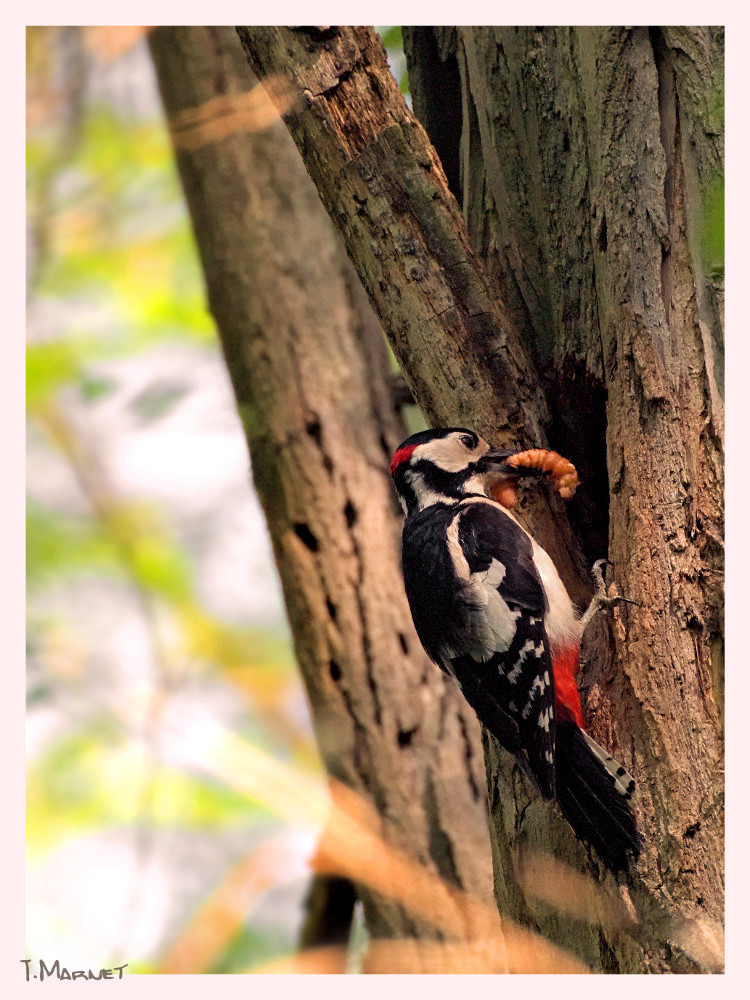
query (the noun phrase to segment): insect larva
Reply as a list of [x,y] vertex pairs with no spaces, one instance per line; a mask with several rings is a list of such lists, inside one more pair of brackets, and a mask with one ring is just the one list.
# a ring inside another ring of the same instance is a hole
[[555,452],[543,449],[530,449],[513,455],[506,459],[506,465],[536,469],[545,472],[552,478],[555,489],[563,499],[568,500],[572,498],[579,483],[577,471],[572,463]]
[[489,487],[489,495],[493,499],[509,510],[516,506],[518,498],[518,482],[509,478],[504,478],[491,483]]

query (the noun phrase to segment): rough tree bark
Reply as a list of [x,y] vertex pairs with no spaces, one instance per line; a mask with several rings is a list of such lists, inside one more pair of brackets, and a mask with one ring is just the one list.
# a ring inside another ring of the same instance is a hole
[[[485,265],[475,256],[438,159],[386,72],[384,56],[370,29],[289,29],[245,27],[238,29],[251,63],[260,75],[284,74],[298,99],[284,117],[422,407],[433,423],[464,423],[499,441],[550,442],[574,458],[589,483],[571,514],[573,529],[553,554],[569,584],[586,557],[610,555],[620,591],[642,604],[601,622],[585,648],[583,683],[593,733],[621,757],[640,783],[637,810],[648,844],[630,890],[640,929],[628,934],[562,919],[534,901],[514,875],[521,846],[544,846],[584,870],[597,871],[550,808],[532,799],[508,756],[486,740],[497,895],[500,910],[539,928],[603,971],[716,971],[722,963],[723,859],[721,542],[722,522],[721,286],[700,256],[700,199],[722,162],[721,113],[710,92],[722,80],[722,34],[714,29],[417,29],[406,38],[416,110],[434,130],[453,191],[462,197],[470,232]],[[549,545],[550,522],[539,509],[532,511],[534,532]],[[446,103],[461,132],[444,127]]]
[[[223,127],[229,117],[248,107],[247,93],[255,84],[233,28],[158,28],[148,39],[175,145],[176,158],[204,268],[211,310],[216,320],[250,450],[254,480],[267,518],[295,645],[321,754],[328,773],[371,801],[382,820],[384,837],[449,882],[490,903],[492,878],[481,748],[477,723],[452,685],[444,683],[422,652],[412,624],[401,581],[398,552],[399,514],[388,476],[389,456],[406,434],[391,397],[387,350],[377,321],[281,122],[264,131]],[[368,928],[374,937],[438,937],[434,927],[360,885]]]
[[[416,399],[431,424],[472,426],[498,446],[521,447],[544,443],[549,414],[533,364],[499,297],[485,278],[439,160],[420,123],[411,115],[389,70],[383,47],[372,28],[298,29],[254,26],[237,28],[253,69],[262,78],[287,79],[295,101],[284,117],[325,206],[340,233]],[[574,597],[584,603],[589,592],[585,563],[561,513],[563,502],[546,496],[537,503],[534,520],[536,532],[555,559]],[[287,90],[282,88],[281,110],[287,111]]]
[[[461,131],[442,142],[459,166],[458,181],[471,236],[538,364],[552,417],[550,439],[577,463],[589,485],[574,527],[590,558],[605,554],[606,534],[621,590],[643,606],[619,616],[613,634],[602,627],[590,647],[583,681],[594,733],[631,763],[640,778],[640,811],[650,841],[635,899],[647,918],[649,968],[696,969],[717,967],[713,942],[723,917],[722,578],[723,491],[722,286],[700,253],[701,199],[721,177],[723,157],[721,106],[724,33],[719,29],[457,28],[408,30],[407,45],[416,109],[435,106],[433,80],[441,67],[456,83],[463,113]],[[499,840],[516,841],[518,817],[507,805],[493,815]],[[601,958],[614,968],[632,968],[630,957]]]

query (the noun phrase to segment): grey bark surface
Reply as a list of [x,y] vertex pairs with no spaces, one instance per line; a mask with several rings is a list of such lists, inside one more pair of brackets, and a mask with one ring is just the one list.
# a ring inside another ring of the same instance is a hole
[[[584,557],[610,555],[620,591],[642,605],[600,620],[585,644],[582,684],[593,733],[632,770],[641,787],[637,810],[648,844],[630,892],[639,928],[625,932],[561,917],[527,893],[516,876],[520,849],[531,844],[596,875],[598,869],[552,809],[532,797],[508,756],[487,739],[496,895],[501,911],[538,927],[602,971],[716,971],[722,963],[723,872],[722,623],[721,616],[723,436],[721,389],[722,289],[719,277],[706,271],[700,252],[701,199],[722,159],[721,114],[710,94],[722,77],[722,37],[718,29],[420,29],[406,39],[416,109],[437,120],[436,102],[450,94],[461,99],[460,134],[443,127],[435,133],[450,179],[387,72],[384,55],[370,28],[299,29],[239,27],[248,58],[261,77],[285,76],[296,98],[284,118],[415,393],[431,423],[471,425],[497,443],[551,444],[575,460],[588,484],[571,506],[571,531],[561,510],[542,504],[530,513],[534,533],[554,558],[575,601],[585,603]],[[478,258],[453,195],[460,195]]]
[[[715,971],[722,963],[723,881],[723,283],[702,252],[701,228],[706,199],[723,174],[723,30],[711,28],[472,28],[407,30],[406,43],[416,114],[433,103],[436,62],[461,81],[462,131],[442,140],[458,151],[460,185],[470,234],[538,366],[551,415],[550,440],[580,468],[585,490],[571,520],[589,558],[607,555],[615,565],[619,591],[642,605],[616,614],[613,628],[601,620],[586,646],[582,684],[592,733],[632,770],[639,784],[638,814],[648,842],[631,895],[643,927],[640,942],[625,943],[578,929],[578,954],[611,971]],[[492,809],[497,898],[507,911],[554,930],[508,876],[518,843],[543,841],[527,800],[498,794]],[[489,748],[490,786],[506,790],[514,782],[506,757]]]
[[[210,307],[217,324],[252,457],[253,477],[267,518],[300,668],[310,703],[317,741],[328,773],[375,805],[385,838],[450,883],[491,902],[492,879],[481,746],[477,722],[452,684],[446,684],[422,651],[413,627],[400,576],[398,511],[388,474],[388,457],[406,434],[392,401],[386,346],[377,322],[284,127],[279,122],[265,131],[234,130],[227,136],[175,147],[177,162],[205,272]],[[181,135],[185,116],[220,96],[228,107],[255,85],[234,30],[227,28],[158,28],[149,40],[172,133]],[[374,937],[437,936],[433,926],[359,885],[369,930]]]

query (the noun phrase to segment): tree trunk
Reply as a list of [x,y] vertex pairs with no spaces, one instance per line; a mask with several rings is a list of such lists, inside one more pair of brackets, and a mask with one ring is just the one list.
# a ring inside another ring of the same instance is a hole
[[584,649],[583,689],[593,733],[634,772],[641,792],[636,808],[648,844],[630,892],[640,926],[635,933],[565,919],[538,902],[517,876],[521,846],[545,848],[584,871],[598,871],[550,808],[531,797],[507,754],[487,739],[496,896],[502,911],[536,926],[602,971],[716,971],[722,964],[721,924],[723,915],[722,590],[723,431],[721,391],[722,287],[701,256],[703,204],[722,167],[721,109],[710,88],[721,88],[722,38],[718,29],[504,28],[415,29],[405,35],[416,111],[428,125],[455,115],[460,100],[460,131],[439,127],[434,134],[486,270],[472,251],[438,160],[386,73],[382,51],[368,29],[287,29],[238,28],[251,63],[261,75],[284,74],[297,98],[285,118],[421,405],[433,423],[464,423],[501,442],[550,443],[576,461],[588,484],[571,506],[572,530],[557,547],[549,544],[556,527],[538,510],[532,512],[533,531],[554,557],[575,599],[581,601],[580,554],[611,557],[620,592],[641,604],[598,622]]
[[[610,554],[622,592],[642,605],[616,617],[615,628],[592,637],[583,683],[592,732],[640,777],[640,816],[649,841],[633,894],[650,938],[644,955],[648,969],[716,969],[715,940],[723,918],[722,577],[723,492],[722,287],[701,253],[702,199],[720,182],[723,158],[721,104],[724,35],[719,29],[419,28],[406,33],[416,112],[436,105],[432,80],[446,61],[461,84],[462,132],[451,137],[460,165],[461,192],[470,232],[538,365],[552,417],[550,441],[577,464],[589,485],[574,525],[588,557]],[[637,969],[640,961],[592,935],[579,952],[606,968]],[[506,803],[493,811],[497,841],[507,848],[518,839],[518,815]]]
[[[381,331],[282,123],[254,132],[252,121],[263,117],[247,95],[255,84],[233,28],[158,28],[150,34],[150,44],[173,137],[178,164],[205,273],[211,310],[216,320],[250,450],[254,480],[266,515],[299,663],[310,704],[318,744],[327,772],[373,803],[382,821],[384,838],[448,881],[488,901],[492,898],[487,814],[478,725],[458,692],[435,671],[418,644],[401,582],[398,549],[399,516],[388,473],[389,456],[406,434],[391,397],[387,352]],[[368,929],[374,937],[436,936],[434,927],[359,884]]]

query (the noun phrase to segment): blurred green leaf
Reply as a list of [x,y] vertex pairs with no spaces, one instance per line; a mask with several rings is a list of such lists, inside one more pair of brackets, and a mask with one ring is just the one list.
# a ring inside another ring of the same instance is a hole
[[272,815],[260,804],[210,779],[190,775],[173,768],[154,767],[141,745],[129,739],[113,720],[108,726],[100,712],[97,722],[61,737],[29,770],[27,792],[27,844],[32,855],[44,854],[69,838],[94,830],[142,823],[216,830]]
[[258,802],[251,800],[220,783],[213,782],[209,779],[187,774],[175,769],[161,769],[154,779],[150,791],[153,803],[153,822],[161,826],[170,826],[217,829],[225,826],[242,824],[251,818],[255,820],[261,817],[271,818],[272,814]]
[[62,515],[29,501],[27,505],[26,522],[26,557],[27,585],[31,587],[58,580],[72,574],[92,572],[122,575],[121,561],[112,538],[89,518]]
[[[72,836],[91,829],[127,820],[132,817],[137,797],[137,780],[124,783],[122,769],[114,767],[111,750],[103,743],[102,720],[95,730],[79,731],[67,734],[54,744],[28,771],[27,782],[26,817],[27,847],[32,856],[43,853]],[[107,764],[108,776],[101,773]]]
[[160,513],[148,504],[122,504],[108,512],[107,523],[101,525],[89,517],[75,517],[54,512],[29,500],[27,506],[26,535],[27,563],[27,582],[29,586],[36,586],[75,574],[102,573],[122,579],[131,572],[142,587],[180,606],[192,600],[192,567],[189,557],[162,529]]
[[139,582],[145,587],[177,602],[185,601],[191,593],[191,566],[188,558],[180,549],[161,538],[154,536],[138,539],[133,546],[133,566]]
[[406,424],[407,430],[410,435],[428,429],[429,426],[421,410],[415,405],[409,405],[402,408],[402,415]]
[[255,679],[263,670],[272,676],[272,682],[277,683],[295,672],[288,635],[275,633],[267,629],[248,626],[238,626],[219,621],[201,609],[189,606],[184,609],[182,626],[191,655],[227,667],[242,666],[252,664],[252,674]]
[[94,402],[107,396],[116,388],[116,384],[113,380],[99,377],[83,372],[80,377],[79,382],[79,391],[83,399],[87,402]]
[[393,75],[397,80],[401,93],[408,97],[410,92],[408,72],[404,50],[402,30],[401,26],[378,26],[376,29],[386,50]]
[[[128,963],[127,975],[152,975],[157,974],[159,970],[156,962],[152,959],[148,960],[136,960]],[[110,968],[115,968],[114,963]],[[123,964],[118,962],[117,964]]]
[[49,702],[53,698],[55,691],[52,685],[44,683],[33,685],[27,692],[26,701],[27,709]]
[[54,340],[46,342],[28,345],[26,356],[26,400],[28,409],[33,410],[46,402],[53,393],[64,386],[78,379],[80,372],[80,362],[77,351],[72,343],[66,340]]
[[403,39],[401,26],[389,26],[380,29],[380,35],[383,46],[387,49],[403,49]]

